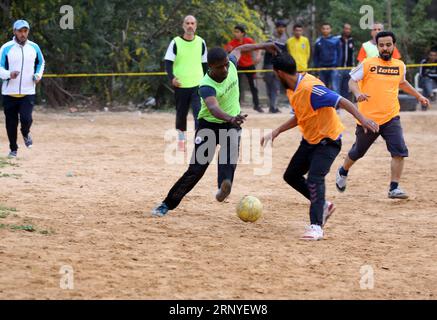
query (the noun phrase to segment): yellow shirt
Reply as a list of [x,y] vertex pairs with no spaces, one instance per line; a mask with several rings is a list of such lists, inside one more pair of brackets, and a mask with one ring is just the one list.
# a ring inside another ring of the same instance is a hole
[[303,71],[307,69],[311,51],[309,41],[307,37],[301,36],[299,39],[292,37],[288,39],[286,43],[288,51],[295,61],[297,66],[297,71]]
[[353,80],[358,81],[359,87],[361,92],[369,96],[368,101],[358,102],[359,111],[365,116],[381,125],[389,121],[400,113],[400,106],[398,96],[399,88],[399,84],[405,81],[406,66],[401,60],[393,59],[386,61],[378,57],[365,59],[361,64],[351,71],[350,75]]

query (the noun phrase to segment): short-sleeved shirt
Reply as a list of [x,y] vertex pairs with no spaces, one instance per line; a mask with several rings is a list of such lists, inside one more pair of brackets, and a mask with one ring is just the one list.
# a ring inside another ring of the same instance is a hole
[[[233,49],[242,45],[249,44],[255,44],[255,42],[252,38],[248,37],[245,37],[240,41],[236,39],[231,40],[225,47],[225,50],[230,53]],[[251,52],[244,52],[246,53],[241,53],[241,57],[238,61],[238,66],[241,67],[249,67],[254,65],[254,63]]]
[[351,79],[358,82],[359,86],[361,92],[369,96],[368,101],[363,101],[358,103],[359,111],[365,116],[371,119],[380,125],[384,124],[399,114],[400,110],[400,106],[398,98],[399,85],[405,81],[406,71],[406,66],[401,60],[393,59],[386,61],[378,57],[366,59],[350,72]]

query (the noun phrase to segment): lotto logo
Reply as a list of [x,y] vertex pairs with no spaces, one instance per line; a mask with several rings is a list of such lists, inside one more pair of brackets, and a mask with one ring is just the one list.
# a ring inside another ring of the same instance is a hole
[[395,67],[377,66],[373,66],[370,68],[370,72],[373,73],[381,74],[386,75],[399,75],[400,73],[399,67]]

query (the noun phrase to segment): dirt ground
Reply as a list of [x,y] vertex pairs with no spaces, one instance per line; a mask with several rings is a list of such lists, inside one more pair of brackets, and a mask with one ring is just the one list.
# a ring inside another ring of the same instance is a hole
[[[255,175],[253,170],[261,165],[254,163],[240,164],[237,169],[233,191],[226,203],[216,203],[216,166],[212,165],[203,178],[177,209],[164,218],[152,218],[150,212],[185,170],[186,164],[165,162],[165,132],[174,126],[174,114],[129,112],[51,113],[41,111],[36,113],[33,129],[34,145],[33,150],[19,149],[19,158],[12,161],[1,160],[0,183],[0,299],[437,299],[437,201],[435,195],[437,191],[437,111],[402,113],[402,119],[410,156],[407,160],[401,185],[410,195],[410,199],[401,201],[387,199],[390,159],[383,141],[379,139],[366,156],[350,172],[348,189],[343,195],[337,192],[334,185],[335,171],[353,143],[354,123],[349,115],[342,115],[346,128],[342,150],[327,178],[327,197],[336,204],[337,210],[326,226],[324,241],[304,242],[298,239],[309,219],[307,201],[283,181],[282,175],[300,140],[299,131],[286,132],[274,143],[272,171],[267,175]],[[246,194],[257,196],[264,205],[263,217],[255,223],[243,223],[235,214],[236,203]],[[280,115],[255,114],[248,108],[249,118],[245,129],[274,128],[290,116],[285,108]],[[374,276],[373,289],[363,289],[362,272],[371,275],[371,269]],[[8,151],[6,132],[0,130],[1,154],[6,155]],[[66,276],[71,290],[62,289],[60,283]],[[66,266],[73,268],[67,276],[59,273]],[[4,117],[1,117],[0,127],[4,129]]]

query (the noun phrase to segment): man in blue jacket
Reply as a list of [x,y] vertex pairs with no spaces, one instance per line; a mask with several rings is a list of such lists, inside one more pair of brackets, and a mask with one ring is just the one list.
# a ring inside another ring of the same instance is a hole
[[[331,35],[332,29],[330,23],[324,23],[321,28],[322,36],[317,39],[314,46],[314,67],[319,68],[329,68],[336,67],[340,66],[341,60],[341,46],[340,39]],[[337,70],[324,70],[319,73],[320,80],[324,83],[331,89],[336,92],[339,92],[339,76]]]
[[23,136],[25,146],[31,148],[33,144],[32,138],[30,134],[30,130],[32,122],[32,113],[35,100],[35,89],[36,85],[41,79],[43,75],[45,63],[42,53],[38,45],[28,39],[30,27],[27,21],[23,20],[17,20],[13,26],[14,36],[13,40],[9,41],[0,48],[0,77],[3,81],[2,90],[4,111],[6,119],[6,126],[9,142],[10,149],[9,158],[16,158],[18,147],[17,142],[17,131],[19,120],[21,123],[21,132]]

